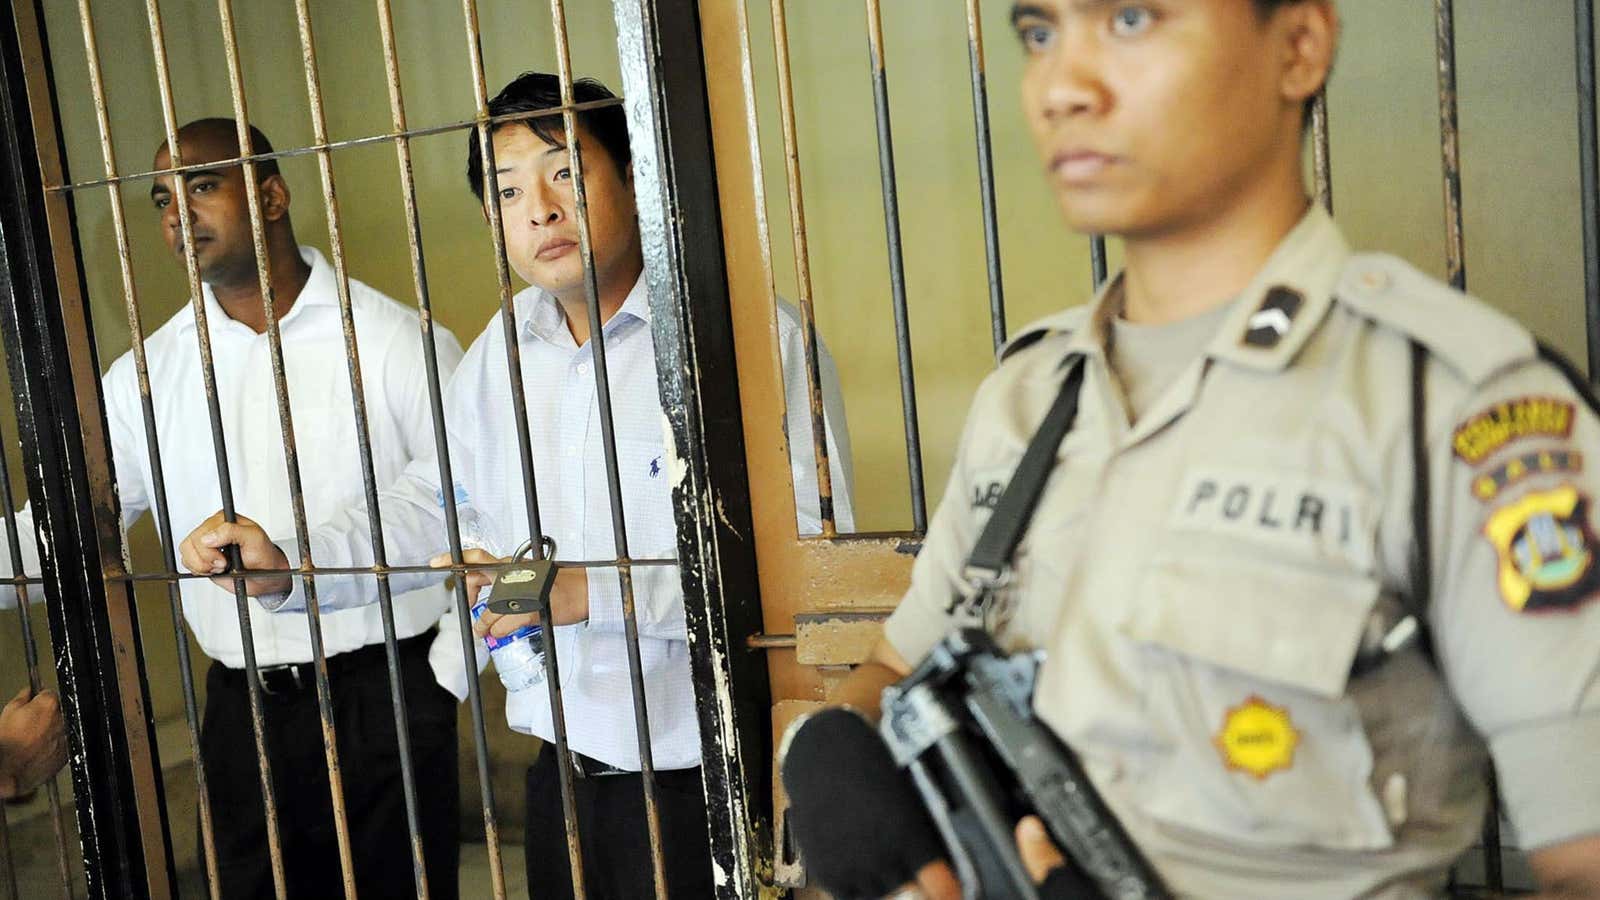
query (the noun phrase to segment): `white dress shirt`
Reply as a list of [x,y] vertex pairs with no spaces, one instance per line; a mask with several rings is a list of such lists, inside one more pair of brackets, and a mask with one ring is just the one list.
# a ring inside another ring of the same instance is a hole
[[[515,297],[515,315],[542,529],[557,542],[557,560],[592,561],[616,557],[591,345],[576,345],[557,301],[539,288],[527,288]],[[446,392],[454,491],[463,514],[475,517],[485,550],[507,557],[530,534],[502,328],[493,321],[469,349]],[[676,540],[666,453],[666,422],[660,404],[647,294],[642,276],[604,330],[620,479],[629,553],[635,559],[676,558]],[[613,566],[588,569],[589,620],[554,629],[569,742],[572,749],[623,769],[640,769],[618,572]],[[700,747],[689,663],[681,577],[675,565],[633,567],[635,608],[655,767],[672,770],[699,765]],[[390,563],[421,561],[448,548],[435,462],[419,460],[407,468],[406,477],[380,495]],[[799,316],[785,303],[778,320],[801,533],[817,533],[820,526]],[[841,531],[852,524],[850,450],[836,371],[826,349],[819,346],[836,514]],[[371,544],[365,514],[353,506],[311,533],[313,557],[322,566],[370,566]],[[509,694],[506,716],[512,729],[554,739],[547,690],[541,686]],[[324,606],[369,603],[373,597],[369,579],[322,575],[317,583]],[[281,608],[293,609],[302,602],[298,583]],[[294,541],[279,544],[297,562]]]
[[[349,507],[363,508],[364,500],[335,275],[331,266],[315,248],[299,248],[313,271],[280,327],[307,520],[311,525]],[[293,516],[267,336],[229,317],[206,285],[204,293],[218,396],[236,509],[271,532],[293,533]],[[349,286],[364,380],[375,476],[380,486],[394,481],[411,459],[434,458],[434,441],[417,313],[353,278]],[[180,540],[221,506],[210,420],[204,391],[193,308],[186,306],[146,339],[145,348],[173,540]],[[113,362],[102,382],[124,529],[154,504],[152,472],[132,351]],[[234,595],[204,579],[182,582],[182,612],[207,656],[241,669],[244,661]],[[312,660],[308,622],[305,616],[274,615],[254,606],[251,624],[257,662],[261,667]],[[379,606],[323,613],[321,626],[327,656],[383,642]],[[454,606],[448,595],[436,584],[394,600],[396,631],[399,639],[423,633]],[[464,696],[465,670],[452,612],[429,655],[441,683]],[[441,379],[450,377],[461,358],[460,344],[447,330],[435,327]],[[39,565],[30,508],[17,514],[26,572],[37,573]],[[0,605],[16,603],[15,589],[0,588]],[[8,558],[0,560],[0,570],[12,575]]]

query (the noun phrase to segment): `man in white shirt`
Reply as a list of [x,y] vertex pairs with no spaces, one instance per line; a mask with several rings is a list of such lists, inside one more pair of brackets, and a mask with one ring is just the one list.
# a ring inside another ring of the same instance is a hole
[[[273,527],[292,531],[293,516],[242,167],[220,165],[186,172],[194,249],[201,280],[232,486],[237,504]],[[290,189],[270,159],[256,169],[308,523],[362,504],[362,486],[335,273],[319,251],[297,245],[289,217]],[[164,488],[170,523],[157,522],[160,533],[182,536],[219,504],[217,470],[192,306],[186,306],[144,341],[162,480],[152,464],[132,351],[115,360],[103,380],[104,398],[124,526],[158,503],[157,491]],[[357,887],[363,896],[408,896],[414,891],[410,849],[379,606],[322,613],[321,620]],[[290,897],[323,898],[343,893],[307,619],[255,610],[250,618]],[[185,581],[181,586],[184,617],[212,664],[207,677],[200,755],[210,799],[222,895],[229,898],[270,897],[274,892],[234,594],[205,581]],[[456,897],[459,835],[456,698],[465,694],[466,671],[453,614],[440,634],[435,625],[454,606],[440,586],[395,598],[394,614],[416,771],[426,865],[433,897]],[[381,485],[395,479],[410,460],[434,455],[417,312],[352,279],[348,284],[363,369],[375,474]],[[179,130],[184,165],[226,161],[240,156],[233,119],[201,119]],[[150,193],[164,237],[181,264],[183,246],[171,175],[158,176]],[[453,334],[435,327],[442,378],[451,375],[462,352]],[[31,515],[26,508],[19,515],[25,571],[38,571]],[[172,166],[165,144],[154,157],[156,170]],[[265,135],[253,130],[254,150],[272,152]],[[4,587],[0,603],[15,604],[15,589]]]
[[[542,530],[556,541],[559,560],[605,560],[616,556],[569,156],[559,115],[501,124],[492,133],[508,263],[531,286],[515,297],[515,322]],[[565,718],[577,773],[577,807],[588,897],[631,899],[651,894],[651,869],[618,573],[611,567],[559,569],[552,600]],[[673,558],[676,542],[641,247],[633,196],[626,120],[620,105],[578,112],[577,117],[629,553],[636,559]],[[442,499],[453,493],[481,548],[467,553],[469,563],[488,563],[509,555],[531,534],[507,368],[504,329],[491,324],[470,349],[445,394],[455,486],[441,492],[434,463],[418,461],[380,498],[391,563],[417,563],[445,549]],[[633,588],[669,891],[673,897],[707,897],[713,894],[680,573],[674,565],[634,567]],[[539,896],[564,897],[571,891],[554,748],[546,748],[527,774],[527,872]],[[821,531],[799,317],[783,304],[778,319],[800,533]],[[299,555],[286,530],[224,524],[215,516],[183,541],[184,562],[194,572],[215,573],[225,544],[237,543],[249,568],[286,568]],[[818,346],[838,528],[852,529],[850,450],[835,368],[825,349]],[[373,561],[366,515],[352,508],[312,533],[312,557],[323,566],[368,566]],[[489,105],[495,117],[559,107],[559,83],[553,75],[529,73],[514,80]],[[510,693],[506,713],[513,729],[553,738],[547,690],[542,686]],[[324,606],[371,602],[370,580],[323,576],[317,581]],[[283,609],[298,607],[301,586],[289,579],[262,579],[249,588],[256,595],[289,591]],[[533,617],[483,615],[478,633],[507,634]],[[575,102],[588,103],[615,97],[601,85],[586,79],[574,85]],[[475,134],[469,144],[468,180],[479,200],[485,199]],[[467,580],[473,592],[492,579],[476,573]]]

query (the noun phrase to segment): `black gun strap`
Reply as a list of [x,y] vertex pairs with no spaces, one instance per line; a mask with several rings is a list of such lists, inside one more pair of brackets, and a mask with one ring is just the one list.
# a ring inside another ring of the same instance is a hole
[[1411,510],[1413,543],[1412,578],[1407,604],[1419,630],[1419,648],[1432,663],[1434,654],[1428,620],[1433,580],[1431,510],[1431,470],[1426,439],[1427,424],[1426,389],[1427,351],[1419,342],[1411,341],[1411,368],[1412,458],[1414,485]]
[[1005,570],[1031,519],[1054,465],[1057,449],[1076,419],[1086,366],[1082,355],[1074,353],[1063,362],[1067,372],[1059,392],[1031,440],[968,558],[967,571],[969,576],[996,578]]

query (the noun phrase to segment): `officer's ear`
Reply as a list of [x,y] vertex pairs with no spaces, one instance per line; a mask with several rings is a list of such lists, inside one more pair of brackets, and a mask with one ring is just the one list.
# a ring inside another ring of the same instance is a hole
[[1323,87],[1330,73],[1337,48],[1339,25],[1338,14],[1331,0],[1301,0],[1280,5],[1272,14],[1270,25],[1275,44],[1281,51],[1283,62],[1278,87],[1285,102],[1300,108]]

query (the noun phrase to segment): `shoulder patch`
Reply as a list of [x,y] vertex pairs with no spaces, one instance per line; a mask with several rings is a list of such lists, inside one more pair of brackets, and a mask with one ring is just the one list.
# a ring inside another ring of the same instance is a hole
[[1037,343],[1052,333],[1072,334],[1085,326],[1093,304],[1083,304],[1056,313],[1031,323],[1012,335],[999,351],[997,362],[1002,362],[1019,352]]
[[1357,254],[1347,262],[1336,289],[1336,299],[1351,311],[1416,341],[1469,384],[1480,385],[1508,367],[1535,359],[1538,354],[1534,338],[1522,324],[1475,298],[1451,288],[1396,257],[1384,254]]
[[1531,493],[1492,512],[1484,526],[1483,535],[1495,549],[1498,562],[1497,583],[1504,604],[1513,612],[1532,613],[1573,610],[1593,599],[1600,584],[1600,568],[1595,565],[1596,540],[1589,523],[1589,498],[1568,482],[1550,490]]

